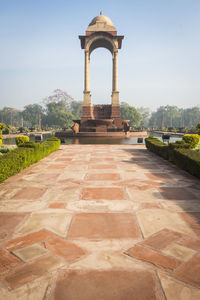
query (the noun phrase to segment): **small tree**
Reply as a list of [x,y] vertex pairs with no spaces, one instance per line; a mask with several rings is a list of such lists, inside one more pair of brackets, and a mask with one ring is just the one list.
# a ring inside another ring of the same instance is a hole
[[0,123],[0,130],[3,130],[6,126],[4,123]]

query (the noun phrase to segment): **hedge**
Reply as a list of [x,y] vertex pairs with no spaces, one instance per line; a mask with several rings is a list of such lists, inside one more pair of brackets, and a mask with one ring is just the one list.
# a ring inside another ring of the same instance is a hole
[[150,137],[145,139],[145,143],[148,150],[157,154],[165,159],[168,159],[168,150],[169,146],[164,143],[157,138],[150,136]]
[[0,157],[0,183],[9,177],[19,172],[25,168],[36,162],[37,162],[54,151],[60,148],[60,140],[56,139],[58,140],[48,141],[43,142],[45,143],[39,144],[28,142],[15,149],[12,151],[5,154]]
[[200,152],[188,149],[175,149],[174,152],[173,157],[173,161],[177,166],[195,176],[199,178],[200,178]]
[[171,143],[167,145],[163,143],[156,138],[152,137],[150,137],[145,139],[145,143],[148,150],[166,159],[175,164],[182,169],[183,169],[187,171],[191,174],[196,176],[200,178],[200,152],[191,149],[191,145],[187,143],[184,142],[186,141],[179,141],[175,143]]

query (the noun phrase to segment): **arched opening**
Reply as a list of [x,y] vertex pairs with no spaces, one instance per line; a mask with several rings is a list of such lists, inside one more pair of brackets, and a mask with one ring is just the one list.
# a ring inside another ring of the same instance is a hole
[[104,48],[98,48],[90,54],[90,62],[91,84],[92,104],[111,104],[112,82],[112,57],[111,53]]

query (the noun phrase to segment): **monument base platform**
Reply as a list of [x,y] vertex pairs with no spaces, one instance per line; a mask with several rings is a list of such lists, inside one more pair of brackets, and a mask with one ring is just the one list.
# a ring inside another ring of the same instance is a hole
[[147,137],[148,135],[148,133],[146,131],[142,132],[80,132],[76,134],[71,133],[63,131],[59,132],[56,132],[55,135],[56,137],[61,139],[71,137],[102,137],[119,138],[123,138],[140,137]]

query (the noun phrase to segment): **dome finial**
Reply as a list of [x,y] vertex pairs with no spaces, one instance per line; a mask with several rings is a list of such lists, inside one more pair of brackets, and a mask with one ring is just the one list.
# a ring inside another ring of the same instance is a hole
[[100,12],[100,15],[104,15],[102,13],[102,9]]

